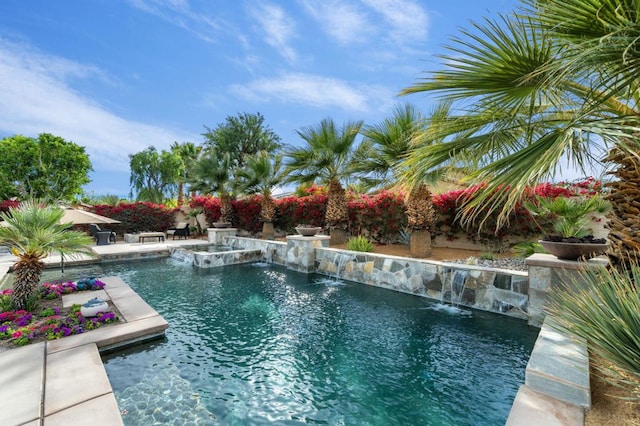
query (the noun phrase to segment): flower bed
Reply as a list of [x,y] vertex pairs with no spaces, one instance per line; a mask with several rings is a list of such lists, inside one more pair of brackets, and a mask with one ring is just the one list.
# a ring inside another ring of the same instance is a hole
[[68,282],[44,283],[39,289],[37,307],[30,311],[5,309],[11,305],[11,289],[0,291],[0,346],[10,347],[15,346],[21,346],[40,341],[57,339],[95,329],[119,321],[113,306],[110,303],[110,311],[102,313],[92,318],[84,317],[80,312],[81,307],[78,303],[69,308],[62,308],[62,295],[82,291],[90,291],[104,289],[105,283],[94,278],[87,278],[74,283]]

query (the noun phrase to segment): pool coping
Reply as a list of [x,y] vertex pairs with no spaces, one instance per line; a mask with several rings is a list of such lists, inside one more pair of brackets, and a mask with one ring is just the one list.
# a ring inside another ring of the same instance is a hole
[[[92,331],[82,335],[70,336],[60,340],[32,345],[0,353],[0,372],[15,372],[10,359],[18,359],[21,366],[27,359],[34,368],[24,369],[30,376],[39,372],[42,382],[36,396],[43,402],[39,404],[39,417],[17,423],[8,423],[4,421],[16,421],[12,416],[6,417],[7,412],[13,412],[26,418],[20,411],[25,409],[15,398],[16,394],[33,395],[36,378],[24,379],[23,374],[0,374],[0,401],[9,401],[6,408],[0,411],[0,424],[42,424],[43,419],[47,420],[46,424],[64,424],[77,416],[95,415],[98,411],[100,416],[113,416],[115,424],[123,424],[117,404],[109,383],[102,393],[89,393],[84,401],[75,403],[45,416],[46,378],[45,371],[51,355],[51,365],[61,369],[54,354],[63,353],[72,358],[76,351],[83,351],[84,357],[90,361],[99,353],[129,344],[163,335],[169,324],[129,287],[130,294],[117,280],[128,287],[122,280],[116,277],[107,277],[106,282],[116,285],[110,290],[124,293],[136,300],[122,309],[133,316],[139,307],[140,312],[134,321],[145,330],[147,335],[131,326],[116,333],[108,330],[128,325],[129,322]],[[553,360],[549,357],[547,362],[531,370],[528,363],[526,374],[535,374],[552,380],[545,382],[523,384],[518,391],[507,420],[507,426],[538,424],[543,417],[546,425],[584,425],[584,407],[567,402],[550,395],[544,388],[549,383],[563,382],[563,378],[558,378],[549,370],[553,365]],[[66,265],[97,263],[105,261],[132,260],[154,257],[167,257],[172,246],[185,248],[209,244],[203,240],[169,240],[162,243],[123,243],[92,247],[97,258],[85,257],[65,260]],[[91,379],[100,384],[106,375],[101,360],[95,368]],[[565,354],[568,360],[576,356],[581,357],[586,345],[577,342],[576,350]],[[571,362],[576,369],[588,371],[588,355],[585,362],[574,358]],[[60,265],[60,256],[50,256],[45,262],[51,267]],[[120,305],[128,297],[121,294],[113,301],[120,311]],[[24,392],[16,392],[15,381],[24,382]],[[8,352],[14,354],[23,349],[26,357],[4,356]],[[6,272],[6,263],[0,262],[0,280]],[[540,347],[546,350],[556,342],[548,340]],[[69,371],[77,371],[77,366],[69,365]],[[539,346],[540,335],[534,347],[535,352]],[[590,392],[587,381],[586,393]],[[5,367],[10,365],[13,370]]]
[[[111,301],[119,312],[122,323],[116,324],[64,338],[6,350],[0,353],[0,398],[3,404],[0,414],[0,424],[31,425],[41,424],[52,425],[72,424],[80,418],[100,418],[103,424],[123,424],[118,406],[100,356],[101,352],[157,338],[162,337],[169,324],[119,277],[104,277],[106,299]],[[95,296],[92,291],[63,295],[63,305],[66,298],[74,298],[73,303],[84,303]]]

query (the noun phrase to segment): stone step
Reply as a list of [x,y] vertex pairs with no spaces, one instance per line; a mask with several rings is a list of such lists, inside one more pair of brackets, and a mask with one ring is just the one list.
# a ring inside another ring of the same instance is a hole
[[525,384],[533,390],[572,404],[588,409],[591,405],[589,376],[589,362],[586,342],[574,336],[559,331],[552,327],[552,319],[548,316],[542,327],[526,368],[525,377]]
[[584,422],[584,411],[581,407],[561,401],[538,392],[523,384],[519,389],[505,426],[583,426]]

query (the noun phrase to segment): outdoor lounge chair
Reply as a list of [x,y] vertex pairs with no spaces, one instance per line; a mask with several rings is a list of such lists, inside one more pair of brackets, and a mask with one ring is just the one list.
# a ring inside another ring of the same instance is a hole
[[171,228],[167,230],[167,236],[173,236],[174,241],[175,240],[177,236],[179,239],[183,237],[186,239],[189,237],[190,233],[189,227],[189,223],[187,222],[179,222],[177,226],[175,228]]
[[111,242],[116,243],[116,233],[110,230],[105,229],[101,229],[98,225],[94,224],[90,224],[89,229],[91,234],[96,241],[97,245],[107,245]]

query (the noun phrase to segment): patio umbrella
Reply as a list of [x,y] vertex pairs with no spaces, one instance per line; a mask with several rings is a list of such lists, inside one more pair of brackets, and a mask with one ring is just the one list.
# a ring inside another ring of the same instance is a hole
[[120,221],[113,219],[100,215],[87,211],[75,208],[68,207],[64,207],[64,213],[60,223],[69,223],[74,225],[85,224],[110,224],[121,223]]

